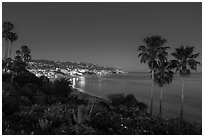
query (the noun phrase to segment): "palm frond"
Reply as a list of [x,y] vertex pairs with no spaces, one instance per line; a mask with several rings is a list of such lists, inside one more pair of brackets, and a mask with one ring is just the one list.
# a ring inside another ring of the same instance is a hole
[[173,67],[171,67],[171,61],[166,61],[164,62],[160,62],[159,66],[155,69],[155,80],[154,78],[155,83],[159,85],[161,87],[162,87],[167,84],[170,84],[172,81],[174,76],[174,72],[172,71]]
[[18,37],[17,33],[11,32],[8,38],[12,43],[18,39]]
[[195,53],[197,54],[193,54],[189,56],[189,58],[193,58],[193,59],[198,57],[200,54],[201,53]]
[[149,60],[149,56],[148,53],[141,53],[140,57],[141,55],[141,61],[140,59],[141,63],[145,63]]
[[185,76],[189,76],[191,74],[191,70],[196,70],[198,65],[201,63],[195,60],[199,55],[201,53],[197,53],[193,54],[194,48],[195,47],[185,46],[182,45],[178,48],[176,48],[174,53],[171,54],[176,58],[177,61],[175,61],[175,60],[171,62],[173,67],[174,65],[176,69],[176,71],[179,71],[180,75]]
[[147,49],[145,46],[142,45],[138,47],[138,51],[141,51],[145,52]]
[[148,67],[149,65],[150,69],[156,68],[159,64],[159,62],[163,62],[167,60],[168,53],[165,51],[170,48],[168,47],[163,47],[163,45],[168,41],[160,36],[156,35],[155,36],[151,36],[147,37],[144,38],[143,41],[146,45],[144,47],[143,45],[138,47],[138,51],[140,51],[140,55],[139,53],[138,57],[141,57],[141,63],[145,63],[148,62]]

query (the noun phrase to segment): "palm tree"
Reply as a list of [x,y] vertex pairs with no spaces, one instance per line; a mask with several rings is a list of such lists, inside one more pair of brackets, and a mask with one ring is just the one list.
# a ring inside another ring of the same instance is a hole
[[11,56],[12,46],[13,42],[17,40],[18,38],[18,37],[17,33],[14,33],[12,32],[9,37],[9,39],[11,43],[11,45],[9,55],[9,59]]
[[171,83],[174,75],[174,71],[173,73],[172,68],[170,61],[165,61],[167,62],[161,62],[158,67],[155,71],[155,83],[157,83],[161,89],[160,92],[160,98],[159,113],[160,119],[162,116],[162,100],[163,96],[162,98],[163,88],[164,86]]
[[190,76],[191,72],[191,70],[197,70],[197,66],[201,63],[195,60],[199,55],[201,53],[193,53],[194,51],[194,47],[186,46],[181,45],[180,47],[175,49],[176,51],[173,53],[172,54],[175,58],[177,60],[173,60],[173,64],[175,65],[176,72],[178,72],[178,70],[181,77],[182,84],[181,97],[181,102],[180,119],[182,123],[183,117],[183,113],[184,97],[184,78]]
[[154,75],[155,69],[158,65],[159,62],[167,60],[167,55],[169,54],[165,51],[170,47],[164,47],[164,44],[168,41],[160,36],[156,35],[154,36],[152,36],[144,38],[143,42],[145,43],[145,47],[144,45],[139,46],[138,51],[140,51],[140,53],[138,57],[141,57],[141,63],[148,63],[148,65],[150,69],[152,74],[151,75],[152,82],[151,87],[151,93],[150,110],[150,115],[152,115],[153,99],[153,95],[154,79]]
[[14,25],[10,22],[3,22],[3,28],[2,35],[5,40],[5,60],[8,56],[8,41],[12,31],[14,29]]

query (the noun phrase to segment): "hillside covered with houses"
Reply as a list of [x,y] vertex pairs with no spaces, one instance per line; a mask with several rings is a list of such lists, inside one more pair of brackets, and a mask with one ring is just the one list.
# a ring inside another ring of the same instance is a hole
[[101,75],[114,74],[123,73],[127,73],[127,72],[121,69],[114,68],[110,67],[105,67],[103,66],[90,63],[74,62],[66,62],[58,61],[40,60],[31,60],[28,64],[28,70],[33,73],[37,76],[39,77],[41,76],[45,76],[49,78],[49,79],[53,79],[66,76],[69,77],[87,75]]

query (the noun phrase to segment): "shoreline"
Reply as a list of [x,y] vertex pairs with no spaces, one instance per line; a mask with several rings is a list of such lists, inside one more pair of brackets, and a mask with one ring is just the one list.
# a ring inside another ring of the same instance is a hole
[[[75,92],[79,93],[80,94],[76,94],[80,96],[80,98],[86,99],[84,98],[89,99],[96,99],[105,101],[109,101],[108,100],[106,97],[98,96],[92,93],[88,93],[81,89],[76,87],[72,87]],[[190,122],[202,123],[202,120],[187,119],[184,119]],[[171,116],[164,117],[164,119],[169,119],[180,118],[173,115]],[[155,115],[154,113],[153,116],[157,117],[156,113]],[[140,101],[141,103],[141,101],[137,99],[139,103]],[[142,101],[144,103],[148,106],[148,104],[146,104],[146,103]]]
[[[103,100],[108,101],[108,99],[104,97],[95,95],[91,93],[88,93],[81,89],[80,88],[72,87],[73,91],[78,93],[76,94],[79,95],[81,98],[88,98],[88,99],[92,98],[96,98],[100,100]],[[74,94],[74,93],[73,92],[73,94]],[[82,96],[80,96],[80,95],[81,95]]]
[[[99,78],[92,77],[87,77],[86,83],[81,85],[76,83],[75,87],[79,88],[79,90],[87,94],[101,98],[106,98],[109,94],[120,93],[128,94],[129,93],[133,93],[138,100],[139,101],[143,102],[148,105],[148,110],[149,108],[149,96],[146,94],[149,94],[148,87],[144,85],[139,85],[142,82],[148,86],[149,82],[144,75],[144,81],[140,79],[140,75],[130,75],[132,76],[130,80],[131,84],[130,83],[131,88],[128,87],[130,86],[125,84],[128,82],[124,82],[123,77],[124,79],[129,78],[129,76],[125,77],[121,76],[117,77],[112,76],[103,78],[101,82]],[[195,108],[192,106],[200,103],[201,99],[200,93],[201,80],[201,76],[199,75],[192,75],[190,80],[186,80],[185,96],[186,100],[185,105],[185,114],[186,120],[200,122],[202,121],[202,113],[199,111],[201,110],[200,106],[199,106]],[[164,97],[165,101],[164,101],[162,106],[164,110],[165,118],[179,117],[180,105],[180,81],[179,81],[174,80],[172,84],[165,87]],[[159,102],[156,97],[159,97],[159,92],[156,92],[160,90],[159,86],[155,86],[154,91],[155,89],[154,98],[155,96],[154,107],[155,112],[154,115],[157,115],[159,108]],[[196,86],[197,87],[188,86],[192,84]],[[195,100],[191,100],[192,97],[197,99]],[[115,82],[111,84],[110,80]],[[100,88],[100,83],[102,83],[102,88],[101,86]],[[115,84],[118,84],[115,89]],[[135,83],[139,86],[133,84]],[[189,106],[189,103],[193,103],[191,104]],[[103,88],[104,85],[105,88]]]

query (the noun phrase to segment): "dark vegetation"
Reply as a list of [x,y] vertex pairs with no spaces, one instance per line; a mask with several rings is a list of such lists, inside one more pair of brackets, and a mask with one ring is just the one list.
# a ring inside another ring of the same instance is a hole
[[[127,95],[123,94],[112,94],[107,97],[108,100],[95,97],[88,95],[82,95],[86,93],[78,93],[78,91],[72,89],[68,80],[64,78],[58,79],[52,83],[44,76],[39,78],[27,72],[24,72],[19,75],[15,75],[12,73],[3,73],[3,85],[2,104],[3,108],[2,121],[2,130],[3,134],[57,134],[124,134],[201,134],[201,124],[184,121],[181,126],[178,119],[161,119],[149,115],[146,111],[147,107],[146,104],[140,102],[131,94]],[[23,81],[26,77],[27,81]]]

